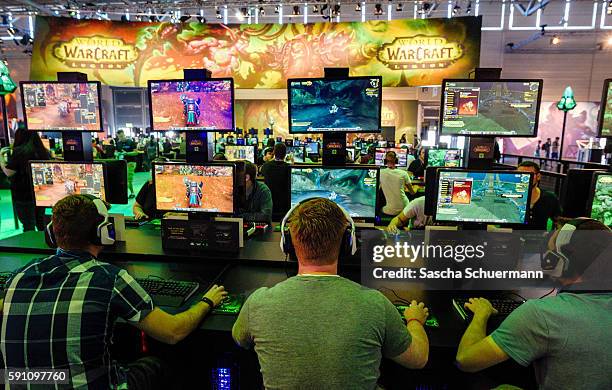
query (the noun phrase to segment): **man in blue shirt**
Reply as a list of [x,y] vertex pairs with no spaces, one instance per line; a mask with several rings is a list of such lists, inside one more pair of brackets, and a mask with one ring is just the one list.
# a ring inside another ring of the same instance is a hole
[[146,357],[124,368],[111,358],[109,350],[116,320],[120,318],[162,342],[174,345],[196,329],[206,314],[227,294],[222,286],[215,286],[196,304],[182,313],[171,315],[155,307],[150,297],[143,289],[125,270],[96,259],[102,250],[100,228],[108,215],[105,205],[97,205],[93,197],[85,195],[71,195],[60,200],[53,208],[52,225],[55,241],[58,247],[56,254],[42,259],[36,259],[15,272],[0,295],[0,305],[2,317],[0,347],[6,368],[23,369],[68,369],[69,388],[82,389],[136,388],[143,389],[157,388],[167,376],[158,360]]

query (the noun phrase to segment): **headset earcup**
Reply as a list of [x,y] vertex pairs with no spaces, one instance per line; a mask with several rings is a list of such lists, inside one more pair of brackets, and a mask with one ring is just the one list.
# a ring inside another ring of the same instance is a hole
[[52,248],[56,248],[57,247],[56,240],[54,235],[52,222],[50,222],[46,225],[45,232],[45,240],[47,245]]

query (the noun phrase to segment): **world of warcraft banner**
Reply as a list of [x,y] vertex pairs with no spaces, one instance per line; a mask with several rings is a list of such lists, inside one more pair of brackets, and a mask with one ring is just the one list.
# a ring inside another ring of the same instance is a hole
[[149,79],[163,79],[182,78],[183,68],[205,68],[211,70],[214,77],[234,77],[236,88],[286,88],[286,79],[298,77],[321,77],[325,67],[349,67],[352,75],[382,75],[384,87],[439,85],[444,78],[464,78],[479,64],[482,17],[474,17],[333,23],[236,25],[230,26],[192,22],[182,24],[83,20],[69,18],[37,17],[31,71],[31,80],[55,80],[57,72],[79,71],[88,74],[90,80],[97,80],[112,86],[146,86]]

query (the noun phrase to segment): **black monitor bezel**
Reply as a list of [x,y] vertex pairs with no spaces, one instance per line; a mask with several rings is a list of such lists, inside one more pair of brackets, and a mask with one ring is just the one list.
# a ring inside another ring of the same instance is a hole
[[[227,161],[233,162],[234,161],[248,161],[254,164],[256,163],[257,159],[257,146],[255,145],[237,145],[233,144],[231,145],[225,145],[224,148],[224,154],[227,159]],[[253,150],[253,155],[254,161],[237,159],[231,160],[228,158],[227,149],[229,147],[250,148],[254,149]]]
[[[586,213],[588,218],[592,218],[592,208],[595,195],[595,191],[597,183],[598,177],[601,176],[612,176],[612,171],[596,171],[598,172],[594,172],[591,183],[589,197],[587,203],[587,208]],[[599,221],[602,222],[603,224],[603,221]]]
[[328,170],[347,169],[372,170],[373,169],[377,171],[376,181],[377,186],[375,191],[374,216],[370,217],[356,216],[351,218],[355,220],[360,220],[368,222],[374,222],[378,216],[377,206],[378,202],[378,191],[380,183],[380,167],[375,165],[355,164],[349,164],[342,166],[328,166],[303,164],[301,165],[290,165],[289,178],[288,199],[288,203],[291,207],[291,191],[292,193],[291,179],[292,173],[294,169],[330,169]]
[[400,165],[399,161],[399,155],[398,158],[398,164],[395,165],[398,167],[403,168],[407,168],[409,164],[408,163],[408,149],[405,149],[397,147],[389,148],[391,147],[379,147],[377,146],[375,150],[374,160],[376,166],[383,167],[385,166],[384,159],[383,157],[383,162],[381,165],[377,164],[376,159],[376,154],[377,154],[379,150],[385,150],[385,155],[388,151],[392,151],[401,150],[405,151],[406,157],[406,164],[404,165]]
[[170,165],[209,166],[227,166],[232,167],[233,185],[232,198],[232,212],[217,212],[209,211],[187,210],[165,210],[157,208],[157,195],[156,193],[155,209],[157,213],[175,213],[188,214],[203,215],[232,216],[236,214],[237,210],[237,190],[238,186],[237,179],[237,168],[235,162],[221,161],[213,161],[215,162],[199,163],[173,162],[154,162],[152,165],[152,178],[154,189],[156,188],[156,166],[161,165]]
[[[444,79],[442,82],[440,103],[440,114],[438,130],[438,136],[461,136],[468,137],[491,138],[532,138],[537,136],[539,127],[539,121],[542,99],[543,79]],[[539,88],[536,104],[535,125],[533,134],[521,135],[502,134],[482,133],[462,133],[457,131],[450,133],[443,133],[445,93],[447,83],[451,82],[492,83],[500,83],[507,82],[512,83],[539,82]]]
[[103,176],[104,184],[104,199],[103,199],[106,203],[107,193],[108,190],[107,185],[108,177],[106,168],[104,163],[100,161],[73,161],[51,160],[29,160],[28,163],[28,175],[31,183],[29,183],[32,196],[33,196],[35,207],[46,208],[54,208],[55,203],[51,206],[41,206],[37,204],[36,197],[36,192],[34,189],[33,179],[32,164],[44,163],[47,164],[59,164],[84,165],[82,164],[101,165],[102,167]]
[[[426,166],[430,166],[429,163],[429,155],[430,151],[441,150],[448,151],[452,150],[456,150],[460,152],[460,167],[463,167],[464,161],[464,156],[463,149],[457,148],[427,148],[426,150],[425,163]],[[440,166],[440,168],[456,168],[458,167],[454,167]]]
[[[235,113],[235,88],[234,79],[230,77],[223,78],[212,78],[187,80],[181,79],[147,80],[147,90],[149,102],[149,110],[150,132],[164,132],[168,131],[183,132],[219,132],[221,133],[234,132],[236,124]],[[232,115],[232,129],[198,129],[188,130],[182,129],[178,130],[168,129],[155,129],[153,119],[152,95],[151,88],[151,83],[170,82],[207,82],[210,81],[230,81],[231,85]]]
[[[436,187],[434,205],[434,213],[432,217],[434,222],[439,223],[453,225],[476,225],[480,226],[491,225],[509,227],[524,227],[529,225],[530,219],[531,196],[534,173],[515,170],[508,170],[494,169],[490,170],[484,169],[465,169],[453,168],[437,167],[436,174]],[[530,175],[530,179],[527,194],[527,207],[525,215],[525,221],[522,223],[504,222],[492,221],[459,221],[439,220],[437,216],[438,212],[439,184],[440,176],[441,172],[483,172],[490,173],[513,174],[526,174]]]
[[[102,85],[100,81],[68,81],[68,82],[54,80],[54,81],[19,81],[20,94],[24,123],[26,127],[29,131],[48,132],[84,132],[82,133],[90,132],[97,133],[104,132],[104,118],[102,104],[102,98],[101,91]],[[30,85],[33,84],[93,84],[97,85],[99,121],[99,128],[96,130],[70,129],[67,128],[57,129],[52,128],[48,129],[30,129],[28,122],[28,117],[26,113],[26,106],[24,96],[24,85]]]
[[[383,89],[382,76],[348,76],[350,77],[332,78],[319,77],[317,78],[293,78],[287,79],[288,114],[288,128],[289,134],[313,134],[336,133],[382,133],[382,95]],[[378,99],[378,129],[366,130],[368,129],[345,131],[331,130],[321,131],[319,130],[311,132],[305,131],[294,131],[291,120],[292,114],[292,99],[290,90],[292,82],[315,81],[323,81],[332,82],[349,80],[368,79],[372,79],[376,78],[380,80],[380,93]]]
[[612,138],[612,128],[610,134],[606,135],[602,135],[603,128],[605,111],[608,94],[609,89],[612,88],[612,78],[604,80],[604,85],[603,89],[602,96],[598,118],[598,128],[597,133],[599,138]]

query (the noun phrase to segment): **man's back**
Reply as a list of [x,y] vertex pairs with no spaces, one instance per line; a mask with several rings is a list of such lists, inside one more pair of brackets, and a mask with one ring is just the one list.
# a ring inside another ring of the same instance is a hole
[[118,317],[133,321],[137,321],[153,309],[151,299],[126,271],[99,261],[84,253],[60,252],[56,256],[35,260],[17,272],[12,278],[4,291],[2,334],[0,346],[7,367],[20,368],[50,368],[70,370],[71,388],[109,388],[110,384],[117,386],[125,382],[126,378],[121,369],[110,360],[108,348],[111,342],[113,325]]
[[381,169],[380,176],[381,187],[386,199],[386,204],[382,210],[384,214],[396,216],[399,213],[408,205],[409,201],[405,193],[405,187],[410,181],[408,172],[396,168],[394,169]]
[[382,294],[337,276],[303,276],[291,278],[271,288],[258,289],[247,301],[234,327],[234,337],[245,347],[253,344],[258,356],[266,389],[322,388],[329,389],[374,389],[378,378],[381,357],[395,357],[404,352],[410,344],[411,339],[396,309]]
[[612,294],[582,294],[562,293],[555,297],[529,301],[513,312],[492,335],[493,339],[509,356],[522,365],[534,363],[537,379],[541,389],[576,389],[580,388],[599,389],[612,389],[612,333],[610,329],[612,322]]
[[261,170],[265,183],[271,191],[273,203],[273,213],[286,213],[289,208],[289,202],[287,194],[289,190],[289,164],[283,161],[277,161],[276,160],[267,162],[262,166]]

